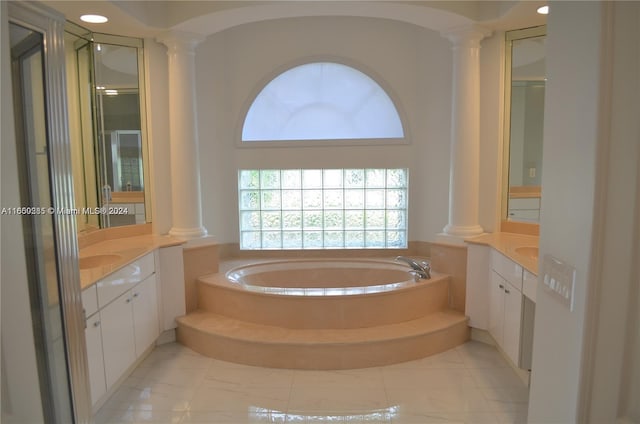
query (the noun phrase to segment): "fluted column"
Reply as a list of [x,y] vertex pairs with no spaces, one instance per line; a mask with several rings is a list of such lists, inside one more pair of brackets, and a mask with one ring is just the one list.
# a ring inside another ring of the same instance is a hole
[[491,33],[484,29],[474,26],[441,33],[453,43],[453,82],[450,171],[449,210],[448,223],[443,229],[445,237],[461,239],[480,234],[484,231],[479,224],[479,156],[480,86],[480,63],[479,59],[480,41]]
[[169,104],[170,124],[170,149],[172,204],[172,227],[169,234],[189,239],[207,236],[207,231],[202,224],[202,215],[196,107],[195,66],[195,47],[203,40],[202,36],[189,33],[170,31],[157,39],[168,47]]

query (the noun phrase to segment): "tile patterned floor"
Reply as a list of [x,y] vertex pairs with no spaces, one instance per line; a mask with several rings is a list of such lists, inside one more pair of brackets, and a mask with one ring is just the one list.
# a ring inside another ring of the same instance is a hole
[[287,370],[244,366],[204,357],[183,346],[173,343],[157,347],[132,374],[94,417],[97,424],[122,423],[222,423],[231,424],[258,423],[396,423],[409,424],[440,423],[525,423],[528,403],[528,389],[493,347],[472,341],[449,351],[424,359],[389,366],[352,370],[330,371]]

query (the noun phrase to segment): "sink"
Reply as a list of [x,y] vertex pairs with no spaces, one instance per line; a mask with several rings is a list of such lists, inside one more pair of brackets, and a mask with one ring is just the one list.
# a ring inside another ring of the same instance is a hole
[[537,259],[538,257],[539,252],[538,247],[529,246],[525,246],[523,247],[519,247],[515,249],[515,252],[521,255],[529,257],[533,259]]
[[113,254],[106,254],[102,255],[96,255],[79,258],[79,269],[89,269],[104,266],[110,265],[122,259],[122,256]]

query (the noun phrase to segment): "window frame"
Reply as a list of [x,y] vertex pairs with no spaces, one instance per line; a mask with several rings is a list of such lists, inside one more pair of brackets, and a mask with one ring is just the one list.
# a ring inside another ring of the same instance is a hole
[[[315,56],[292,62],[277,68],[263,78],[251,90],[242,107],[234,137],[236,147],[244,149],[263,148],[310,147],[368,146],[401,145],[411,145],[411,138],[406,116],[398,97],[385,80],[374,71],[363,65],[342,57]],[[242,137],[244,124],[248,113],[256,98],[271,81],[291,69],[304,65],[315,63],[335,63],[352,68],[364,74],[376,83],[388,96],[394,107],[402,126],[404,137],[376,138],[323,139],[242,141]]]

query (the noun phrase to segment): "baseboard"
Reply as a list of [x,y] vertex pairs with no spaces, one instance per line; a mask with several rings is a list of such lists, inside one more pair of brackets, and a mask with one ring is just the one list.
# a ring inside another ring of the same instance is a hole
[[172,343],[176,341],[176,333],[175,329],[171,329],[165,331],[160,334],[156,341],[156,345],[158,346],[163,344]]

